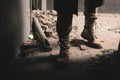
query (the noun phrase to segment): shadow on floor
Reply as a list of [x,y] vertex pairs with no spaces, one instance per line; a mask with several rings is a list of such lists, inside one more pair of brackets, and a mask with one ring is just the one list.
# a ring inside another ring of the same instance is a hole
[[20,59],[16,61],[16,64],[14,68],[14,73],[11,77],[15,79],[16,80],[79,80],[81,79],[86,80],[90,79],[89,80],[93,79],[92,80],[110,79],[114,80],[120,78],[120,55],[118,51],[112,50],[105,50],[107,51],[103,51],[101,56],[99,55],[98,55],[94,58],[92,58],[84,60],[71,61],[67,63],[65,62],[58,61],[58,55],[54,56],[40,57],[42,56],[27,58],[29,57],[25,57]]

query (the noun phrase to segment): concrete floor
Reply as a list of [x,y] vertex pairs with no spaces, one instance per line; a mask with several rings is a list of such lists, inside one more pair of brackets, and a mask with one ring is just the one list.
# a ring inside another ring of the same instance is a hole
[[[56,56],[59,52],[59,48],[58,43],[57,44],[58,39],[52,38],[48,38],[53,49],[49,52],[42,52],[38,49],[36,49],[33,51],[27,51],[30,53],[26,53],[26,56],[22,57],[16,57],[18,58],[16,62],[17,65],[15,67],[15,74],[14,78],[17,80],[25,79],[26,80],[70,80],[78,80],[82,79],[84,80],[91,79],[95,80],[104,79],[114,79],[119,78],[120,74],[117,73],[120,73],[120,64],[118,64],[120,60],[119,59],[120,55],[118,53],[120,52],[113,52],[117,50],[119,41],[120,39],[120,14],[98,14],[98,18],[99,17],[97,21],[96,34],[103,43],[103,48],[101,49],[96,49],[89,47],[84,44],[84,40],[80,37],[80,34],[83,29],[84,23],[84,17],[82,13],[81,14],[80,12],[78,17],[74,16],[73,21],[73,29],[70,35],[70,40],[71,42],[74,41],[75,40],[77,44],[81,45],[82,49],[85,49],[83,50],[79,50],[81,49],[77,46],[73,46],[72,43],[71,44],[71,50],[70,48],[71,53],[70,58],[70,62],[67,63],[59,62]],[[56,34],[53,36],[57,37]],[[117,53],[117,57],[116,55]]]

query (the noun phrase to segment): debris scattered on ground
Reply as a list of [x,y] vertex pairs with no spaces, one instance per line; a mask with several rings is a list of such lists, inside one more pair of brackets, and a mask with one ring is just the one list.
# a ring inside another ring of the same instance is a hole
[[[56,39],[58,39],[53,35],[55,34],[56,36],[56,26],[55,28],[56,24],[57,16],[57,12],[53,10],[50,10],[42,11],[38,9],[39,10],[32,10],[31,14],[31,18],[32,22],[35,22],[33,23],[37,24],[37,27],[35,24],[35,26],[32,24],[32,29],[31,27],[32,30],[28,37],[28,41],[25,41],[24,46],[25,48],[26,46],[25,50],[26,49],[36,48],[36,45],[40,47],[40,45],[45,44],[47,43],[43,43],[43,42],[47,40],[48,43],[48,41],[46,37],[52,37]],[[34,40],[38,41],[34,43]],[[34,26],[36,28],[33,29]],[[33,21],[36,21],[37,19],[37,22],[36,22]],[[39,39],[38,37],[39,34]],[[39,43],[40,41],[41,43]],[[29,41],[30,40],[32,41]]]
[[57,12],[54,10],[50,10],[42,11],[38,9],[39,10],[32,10],[32,16],[34,14],[38,19],[40,23],[42,28],[46,34],[46,36],[50,37],[51,36],[52,38],[53,34],[52,36],[51,34],[56,32],[56,28],[55,25],[56,27],[57,16]]
[[116,33],[120,33],[120,25],[119,27],[115,27],[115,28],[108,29],[108,31],[112,31]]

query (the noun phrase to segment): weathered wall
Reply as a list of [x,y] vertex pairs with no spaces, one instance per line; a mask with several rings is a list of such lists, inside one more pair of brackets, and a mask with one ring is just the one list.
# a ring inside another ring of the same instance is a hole
[[[120,13],[120,8],[119,10],[120,6],[120,0],[105,0],[105,4],[103,6],[99,7],[98,11],[101,13]],[[79,11],[83,11],[84,9],[84,4],[83,6],[84,0],[79,0]]]
[[[99,8],[99,12],[102,13],[120,13],[120,8],[119,10],[120,6],[120,0],[105,0],[105,4],[101,7]],[[53,9],[53,1],[55,0],[47,0],[47,9]],[[84,9],[84,8],[83,4],[84,0],[79,0],[79,11],[83,11]]]
[[104,13],[120,13],[120,0],[105,0],[105,4],[101,7],[100,6],[99,12]]

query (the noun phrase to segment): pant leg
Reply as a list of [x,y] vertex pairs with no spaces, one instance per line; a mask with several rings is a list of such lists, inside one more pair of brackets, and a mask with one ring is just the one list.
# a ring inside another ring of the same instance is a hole
[[95,6],[95,2],[93,2],[90,0],[85,0],[84,3],[84,13],[85,17],[93,18],[97,18],[96,15],[96,11],[97,7]]
[[56,25],[56,30],[58,34],[59,38],[61,38],[68,39],[69,37],[69,35],[72,29],[72,15],[74,14],[70,13],[58,12],[57,24]]

